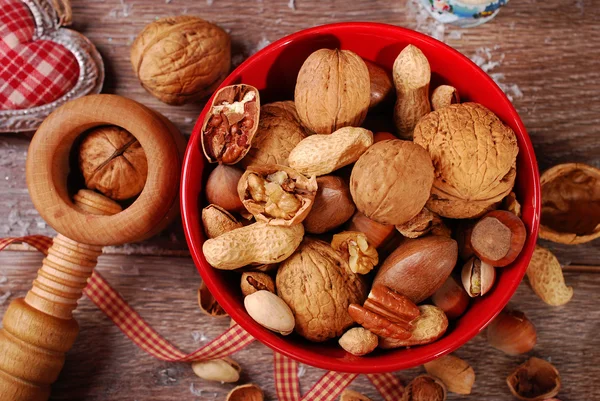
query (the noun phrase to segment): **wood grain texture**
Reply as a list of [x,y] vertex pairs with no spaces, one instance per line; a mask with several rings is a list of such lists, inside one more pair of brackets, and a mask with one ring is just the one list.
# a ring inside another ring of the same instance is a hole
[[[585,162],[600,168],[600,143],[596,138],[600,116],[596,111],[600,109],[600,49],[591,38],[597,37],[600,9],[590,0],[515,1],[503,9],[493,21],[473,29],[461,29],[449,26],[442,30],[421,12],[415,0],[372,0],[364,2],[297,0],[293,10],[285,0],[256,0],[243,3],[232,0],[193,1],[189,0],[107,0],[103,1],[73,0],[74,28],[88,36],[96,45],[104,58],[107,72],[104,92],[125,95],[161,112],[175,123],[182,133],[189,135],[203,104],[195,104],[179,107],[166,105],[146,93],[133,74],[129,60],[130,46],[138,32],[148,23],[159,17],[182,14],[196,15],[219,24],[232,35],[234,65],[266,44],[303,28],[332,22],[358,20],[383,22],[403,26],[433,34],[466,55],[477,59],[513,98],[513,102],[525,124],[534,144],[541,172],[554,164],[572,161]],[[0,142],[0,235],[21,235],[28,233],[54,235],[53,230],[41,219],[28,198],[24,175],[24,163],[29,140],[22,136],[2,135]],[[158,236],[142,243],[107,249],[106,251],[127,254],[188,254],[180,224],[175,224]],[[563,263],[594,264],[600,261],[600,246],[594,243],[576,247],[550,245]]]
[[[188,364],[175,364],[158,361],[135,346],[85,297],[74,314],[81,327],[79,338],[67,358],[62,374],[53,388],[52,400],[94,401],[169,400],[224,400],[226,393],[235,385],[207,382],[196,377]],[[214,338],[228,327],[230,319],[213,319],[202,314],[196,304],[196,292],[200,279],[190,258],[122,256],[103,255],[99,260],[97,269],[157,331],[182,350],[190,352]],[[525,312],[538,329],[538,345],[527,355],[548,358],[560,371],[564,386],[559,396],[562,401],[591,400],[600,398],[600,389],[595,379],[600,373],[600,366],[594,362],[600,358],[600,339],[597,335],[600,325],[600,311],[595,305],[595,295],[600,284],[600,274],[566,273],[566,281],[576,290],[573,300],[564,307],[556,308],[545,305],[523,282],[509,305]],[[468,361],[476,371],[476,382],[471,399],[495,401],[512,399],[504,381],[511,369],[526,360],[527,356],[510,357],[490,347],[482,333],[456,353]],[[0,293],[12,292],[11,298],[24,296],[43,256],[34,252],[0,252],[0,273],[8,280],[0,286]],[[264,389],[270,400],[275,400],[272,366],[272,352],[263,344],[255,343],[232,357],[243,367],[242,382],[255,382]],[[303,393],[319,379],[324,371],[304,366],[301,381]],[[374,400],[381,399],[366,378],[362,376],[350,387],[369,395]],[[396,373],[405,383],[423,371],[422,367]],[[195,391],[202,390],[202,396],[196,396],[190,391],[192,384]],[[6,303],[0,306],[0,314],[8,307]],[[450,400],[461,399],[451,394]]]
[[[232,34],[234,62],[238,63],[267,43],[301,29],[330,22],[358,20],[392,23],[436,35],[469,57],[475,57],[511,96],[530,134],[542,171],[557,163],[576,161],[600,167],[598,131],[600,120],[600,51],[596,43],[600,10],[592,0],[526,0],[510,2],[492,22],[471,30],[446,27],[444,31],[421,13],[414,0],[327,1],[295,0],[295,11],[286,0],[251,0],[243,3],[235,0],[102,0],[73,0],[74,27],[94,41],[105,59],[107,77],[103,92],[125,95],[159,111],[173,121],[188,136],[203,105],[169,106],[161,103],[140,88],[129,63],[129,48],[139,30],[159,16],[184,14],[197,15],[220,25]],[[233,386],[206,382],[194,377],[189,365],[161,363],[137,348],[86,298],[76,313],[82,332],[54,389],[53,400],[222,400]],[[98,269],[155,328],[183,350],[191,351],[204,343],[202,334],[210,340],[228,326],[228,320],[213,320],[200,314],[195,302],[199,278],[189,258],[143,257],[139,255],[188,254],[180,224],[174,224],[158,236],[142,243],[104,249],[108,252],[131,256],[101,256]],[[526,313],[538,328],[539,344],[530,354],[552,359],[563,376],[564,390],[559,394],[562,401],[600,399],[600,387],[596,383],[600,369],[595,362],[600,358],[598,333],[600,313],[595,303],[600,274],[568,272],[566,281],[576,289],[572,302],[558,309],[544,305],[523,283],[511,303]],[[23,136],[0,135],[0,236],[55,233],[39,216],[28,197],[24,171],[29,139]],[[504,378],[511,370],[527,357],[509,357],[489,347],[481,334],[457,353],[472,364],[477,374],[473,400],[511,400]],[[25,252],[1,252],[0,274],[9,280],[0,285],[0,294],[10,290],[12,298],[25,295],[43,256]],[[244,369],[243,382],[253,381],[261,385],[270,399],[275,399],[270,350],[257,343],[234,356]],[[542,242],[555,252],[563,264],[600,265],[600,241],[575,247]],[[301,380],[303,392],[320,377],[323,371],[307,367]],[[350,387],[381,400],[363,375]],[[398,373],[405,382],[421,372],[422,368]],[[202,390],[201,397],[191,393],[191,385],[198,392]],[[0,309],[4,314],[7,302]]]

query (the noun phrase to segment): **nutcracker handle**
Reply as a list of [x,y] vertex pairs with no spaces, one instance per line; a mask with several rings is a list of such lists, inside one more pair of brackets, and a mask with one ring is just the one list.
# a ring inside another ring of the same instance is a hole
[[[60,234],[55,237],[31,289],[24,298],[15,299],[9,306],[3,318],[3,327],[0,331],[0,401],[46,401],[50,395],[50,387],[57,379],[64,364],[66,354],[74,344],[80,328],[72,315],[102,251],[102,246],[87,245],[79,243]],[[97,193],[87,190],[81,190],[74,198],[76,207],[88,213],[102,215],[111,215],[121,211],[121,207],[115,202]]]

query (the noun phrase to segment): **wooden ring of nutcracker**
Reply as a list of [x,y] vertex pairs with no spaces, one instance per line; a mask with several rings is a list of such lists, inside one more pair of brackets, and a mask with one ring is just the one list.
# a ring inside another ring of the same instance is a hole
[[[184,139],[174,126],[163,116],[132,100],[114,95],[90,95],[67,103],[53,112],[38,129],[30,144],[26,167],[26,175],[29,192],[34,205],[46,222],[58,232],[76,241],[92,245],[115,245],[144,239],[156,233],[177,215],[179,206],[178,198],[180,177],[181,155],[185,145]],[[92,128],[100,125],[117,125],[130,132],[140,142],[148,160],[148,174],[144,188],[136,200],[124,210],[112,216],[90,215],[74,206],[67,184],[71,149],[79,135]]]

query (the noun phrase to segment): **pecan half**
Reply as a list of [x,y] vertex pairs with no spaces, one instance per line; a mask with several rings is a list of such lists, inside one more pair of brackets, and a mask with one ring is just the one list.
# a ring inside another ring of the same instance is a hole
[[205,156],[212,163],[234,164],[241,160],[250,149],[252,140],[257,130],[260,111],[260,102],[258,90],[252,86],[243,84],[224,87],[216,93],[209,111],[206,116],[202,130],[202,145]]
[[419,308],[407,298],[385,286],[381,285],[374,285],[368,297],[363,306],[352,304],[349,306],[348,311],[353,320],[370,331],[380,336],[401,340],[405,340],[411,337],[412,326],[411,322],[415,320],[420,314]]

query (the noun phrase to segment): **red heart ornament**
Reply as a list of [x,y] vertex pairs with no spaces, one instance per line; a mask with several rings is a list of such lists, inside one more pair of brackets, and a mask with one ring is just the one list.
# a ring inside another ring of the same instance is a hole
[[88,94],[100,92],[104,75],[101,57],[91,42],[85,37],[74,31],[60,27],[59,13],[52,7],[51,2],[34,0],[0,0],[0,132],[23,131],[34,130],[52,110],[68,100]]

